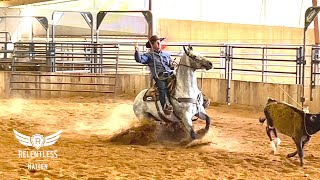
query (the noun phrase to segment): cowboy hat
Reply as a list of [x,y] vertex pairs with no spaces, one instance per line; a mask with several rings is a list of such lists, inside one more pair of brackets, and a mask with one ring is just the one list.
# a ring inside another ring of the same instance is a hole
[[148,48],[151,48],[151,44],[156,41],[158,40],[162,41],[167,38],[160,38],[156,35],[152,35],[154,36],[151,36],[146,44],[147,49]]

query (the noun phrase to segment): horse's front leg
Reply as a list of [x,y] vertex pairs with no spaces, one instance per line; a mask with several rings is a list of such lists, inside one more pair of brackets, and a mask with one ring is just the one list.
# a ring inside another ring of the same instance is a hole
[[196,139],[196,137],[197,137],[195,132],[193,128],[194,127],[191,127],[190,134],[190,135],[192,139]]
[[193,115],[191,113],[187,112],[183,114],[185,115],[183,116],[182,121],[187,131],[189,132],[192,139],[196,139],[196,134],[193,127],[192,119]]
[[206,121],[206,125],[204,129],[205,129],[205,132],[209,132],[208,131],[210,127],[211,120],[209,116],[206,114],[204,113],[206,112],[200,112],[195,115],[195,116],[201,119]]

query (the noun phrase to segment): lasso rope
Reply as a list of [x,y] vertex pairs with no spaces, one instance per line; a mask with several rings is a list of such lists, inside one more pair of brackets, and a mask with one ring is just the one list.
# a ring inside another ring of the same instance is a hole
[[[268,77],[285,93],[294,103],[295,103],[299,105],[302,109],[303,110],[303,108],[297,101],[294,101],[296,100],[292,98],[280,85],[276,83],[274,79],[272,77]],[[307,112],[303,111],[303,114],[304,127],[306,134],[311,137],[312,135],[307,131],[306,124],[306,113]],[[252,65],[248,65],[255,68],[259,70],[258,68]]]
[[[272,82],[276,84],[280,89],[280,90],[286,94],[294,103],[298,104],[298,107],[299,105],[302,109],[303,111],[303,107],[293,98],[278,84],[276,82],[272,77],[267,77],[272,80]],[[253,67],[258,70],[261,70],[256,67],[257,66],[252,65],[248,65],[252,67]]]

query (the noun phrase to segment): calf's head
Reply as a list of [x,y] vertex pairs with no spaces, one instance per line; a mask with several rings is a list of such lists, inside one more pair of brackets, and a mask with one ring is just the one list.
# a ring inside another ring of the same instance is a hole
[[316,114],[311,114],[307,113],[304,118],[305,118],[306,129],[308,134],[314,134],[320,130],[320,113]]

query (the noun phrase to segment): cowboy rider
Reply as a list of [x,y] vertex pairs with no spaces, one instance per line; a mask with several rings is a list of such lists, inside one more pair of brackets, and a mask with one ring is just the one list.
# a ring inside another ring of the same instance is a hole
[[161,42],[166,38],[160,38],[156,35],[152,35],[146,44],[146,47],[151,49],[148,53],[140,54],[139,49],[137,45],[135,47],[135,52],[134,56],[136,61],[137,62],[148,65],[150,69],[151,74],[151,78],[154,79],[158,88],[159,96],[160,103],[162,107],[164,112],[166,115],[170,115],[173,111],[173,107],[172,106],[168,100],[168,95],[169,93],[167,87],[167,79],[171,76],[173,75],[173,62],[169,53],[165,52],[161,50]]
[[[150,70],[151,74],[151,78],[154,79],[158,88],[159,96],[160,103],[162,107],[165,114],[170,115],[174,109],[168,100],[169,93],[167,87],[167,79],[173,75],[173,68],[174,70],[173,62],[169,53],[161,50],[161,42],[166,38],[160,38],[156,35],[151,36],[145,46],[150,49],[150,51],[141,55],[138,47],[136,43],[135,47],[135,51],[134,55],[136,62],[149,65]],[[205,99],[203,104],[204,108],[208,107],[210,103],[210,99]]]

